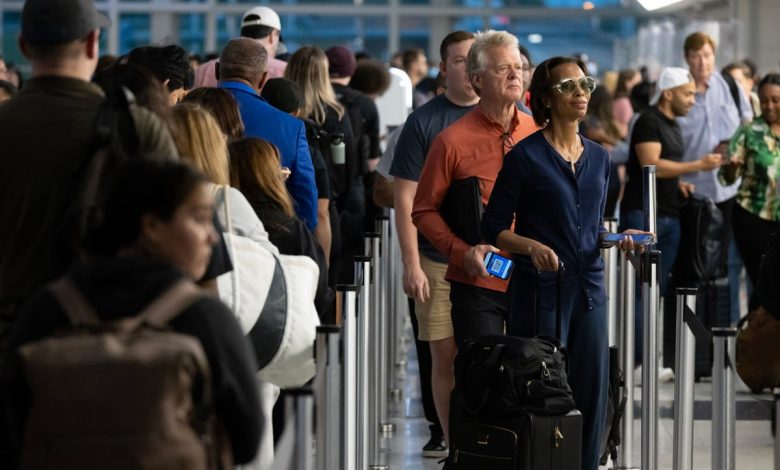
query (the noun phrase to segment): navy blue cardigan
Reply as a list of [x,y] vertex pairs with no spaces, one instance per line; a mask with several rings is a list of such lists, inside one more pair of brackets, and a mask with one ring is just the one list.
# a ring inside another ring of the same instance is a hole
[[[599,234],[604,231],[603,218],[610,167],[608,153],[603,147],[583,137],[584,150],[581,159],[575,164],[576,172],[572,174],[571,167],[547,141],[540,130],[517,144],[505,157],[488,205],[482,219],[482,237],[489,243],[495,245],[498,235],[504,230],[510,229],[514,217],[516,234],[538,241],[553,249],[565,266],[565,283],[567,290],[577,283],[586,295],[591,306],[598,306],[607,300],[603,285],[603,265],[599,245]],[[528,256],[514,255],[515,265],[512,283],[530,286],[534,284],[537,272]],[[553,273],[542,273],[542,284],[554,281]],[[532,289],[519,289],[530,294]],[[515,295],[521,294],[515,288]]]

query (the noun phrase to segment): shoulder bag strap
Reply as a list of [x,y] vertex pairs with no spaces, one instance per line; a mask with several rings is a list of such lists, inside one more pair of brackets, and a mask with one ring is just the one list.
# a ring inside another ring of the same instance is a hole
[[[229,255],[235,257],[236,253],[232,238],[235,234],[233,230],[232,217],[229,199],[229,185],[220,185],[222,191],[223,199],[223,206],[225,217],[225,229],[231,236],[225,237],[225,242],[228,248]],[[239,303],[240,299],[239,291],[240,287],[239,270],[236,264],[238,260],[232,258],[234,265],[229,275],[232,283],[232,298],[230,307],[235,311],[238,311],[240,307]]]
[[64,277],[49,285],[49,289],[61,306],[72,325],[77,326],[99,326],[102,322],[92,305],[87,301],[81,292],[69,278]]
[[225,216],[225,227],[226,231],[230,233],[234,233],[233,230],[229,200],[229,186],[225,185],[221,185],[220,188],[222,192],[223,200],[223,209]]

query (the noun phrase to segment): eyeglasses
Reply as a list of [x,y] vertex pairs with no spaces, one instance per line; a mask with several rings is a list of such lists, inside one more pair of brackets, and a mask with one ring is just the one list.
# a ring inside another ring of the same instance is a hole
[[569,95],[574,94],[577,88],[586,93],[592,93],[595,89],[597,85],[597,80],[594,78],[589,76],[577,80],[573,79],[566,79],[562,80],[557,84],[552,86],[551,88],[556,89],[559,93]]

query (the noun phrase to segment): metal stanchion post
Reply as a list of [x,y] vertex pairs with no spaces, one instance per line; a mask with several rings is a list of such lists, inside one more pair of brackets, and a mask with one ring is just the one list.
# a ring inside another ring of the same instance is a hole
[[[619,338],[618,325],[618,285],[619,283],[617,270],[618,266],[618,248],[606,248],[601,250],[605,265],[605,284],[607,288],[608,308],[609,347],[617,346]],[[612,233],[616,233],[618,229],[617,219],[608,217],[605,221],[605,226],[608,232]]]
[[401,320],[403,319],[404,306],[398,294],[402,288],[398,262],[400,258],[397,234],[395,224],[394,209],[389,209],[389,230],[390,234],[388,246],[389,276],[391,283],[389,294],[389,299],[391,315],[390,319],[391,337],[390,343],[391,353],[389,358],[390,384],[390,399],[394,402],[400,401],[402,394],[401,390],[402,372],[399,368],[406,344],[402,342],[403,332]]
[[392,426],[387,423],[388,370],[388,310],[387,306],[388,288],[386,265],[388,257],[386,253],[387,244],[386,239],[388,222],[387,218],[380,217],[377,224],[379,229],[380,238],[374,239],[374,251],[380,255],[374,257],[375,264],[374,268],[376,276],[375,286],[378,290],[377,309],[377,360],[375,364],[377,371],[377,381],[375,382],[377,390],[378,430],[383,433],[389,433],[393,431]]
[[369,387],[371,374],[370,369],[370,349],[371,313],[372,304],[370,276],[371,264],[371,258],[364,256],[354,257],[355,267],[355,279],[359,286],[357,320],[357,345],[356,349],[357,361],[357,372],[356,376],[357,384],[356,416],[357,428],[356,465],[358,470],[365,470],[373,458],[370,454],[371,445],[374,441],[374,456],[376,452],[375,433],[370,433],[370,398]]
[[380,345],[382,318],[380,314],[381,310],[381,302],[380,289],[381,285],[380,262],[380,233],[372,233],[365,236],[370,237],[371,251],[370,280],[370,292],[371,302],[368,316],[369,328],[368,380],[369,388],[368,410],[369,418],[369,426],[367,430],[369,445],[369,469],[380,470],[387,467],[382,464],[382,456],[380,452],[380,428],[381,418],[379,406],[380,400],[380,383],[382,374],[381,367],[381,350]]
[[316,349],[316,372],[314,385],[317,408],[316,462],[317,470],[329,470],[341,467],[342,462],[341,455],[341,395],[340,388],[341,382],[340,359],[340,327],[333,325],[317,326]]
[[641,468],[657,468],[658,456],[658,434],[659,430],[658,409],[658,329],[658,287],[657,276],[660,251],[649,251],[643,255],[641,268],[642,274],[643,328],[644,327],[642,373],[642,455]]
[[[387,393],[386,398],[391,397],[394,401],[400,394],[400,390],[397,385],[395,364],[398,345],[396,324],[397,310],[395,291],[397,287],[394,272],[393,248],[395,235],[393,231],[392,218],[388,216],[382,220],[382,253],[385,278],[385,320],[386,332],[385,339],[387,347],[385,348],[386,358],[386,367]],[[386,399],[384,408],[383,425],[387,432],[394,432],[394,425],[389,423],[388,405]]]
[[634,383],[633,379],[635,344],[635,296],[636,270],[631,260],[631,254],[618,250],[618,254],[620,262],[621,282],[621,294],[622,314],[620,318],[620,366],[623,371],[626,394],[626,405],[623,418],[621,422],[621,430],[622,442],[618,449],[618,460],[616,468],[626,470],[633,470],[637,468],[633,465],[634,421]]
[[689,326],[685,321],[686,308],[695,315],[697,288],[677,288],[676,344],[676,373],[674,411],[673,470],[691,470],[693,465],[693,424],[694,396],[695,338]]
[[297,470],[314,470],[313,453],[313,445],[314,443],[312,434],[313,424],[313,403],[312,390],[308,388],[300,388],[302,389],[289,390],[285,404],[286,414],[288,423],[293,422],[295,430],[295,441],[293,455],[294,456],[292,469]]
[[[657,335],[658,321],[658,267],[660,260],[660,252],[654,251],[648,251],[643,255],[641,268],[644,342],[642,368],[643,372],[642,393],[642,434],[641,465],[642,469],[656,469],[658,460],[658,351],[657,347],[658,339]],[[656,214],[656,166],[643,166],[643,203],[645,231],[657,233]]]
[[734,374],[730,358],[734,358],[735,340],[737,331],[736,327],[712,327],[713,342],[712,391],[712,470],[735,470],[735,401]]
[[343,470],[357,470],[357,408],[354,406],[357,402],[358,387],[357,378],[357,285],[338,285],[337,289],[343,310],[342,337],[341,345],[342,349],[342,386],[341,403],[343,430]]

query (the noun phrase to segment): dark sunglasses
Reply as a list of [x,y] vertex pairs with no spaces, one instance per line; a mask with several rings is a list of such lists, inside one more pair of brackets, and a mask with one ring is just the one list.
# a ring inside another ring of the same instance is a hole
[[573,79],[565,79],[554,85],[550,88],[556,89],[559,93],[569,95],[574,94],[578,86],[583,92],[592,93],[595,89],[597,85],[597,80],[594,78],[589,76],[577,80]]

